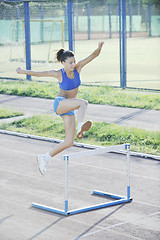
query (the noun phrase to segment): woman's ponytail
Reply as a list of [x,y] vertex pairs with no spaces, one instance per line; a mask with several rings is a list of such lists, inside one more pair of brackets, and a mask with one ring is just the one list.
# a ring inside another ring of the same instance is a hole
[[68,51],[63,50],[65,49],[61,49],[57,52],[56,56],[57,60],[62,63],[63,61],[64,63],[66,59],[72,57],[74,57],[74,53],[73,52],[68,50]]
[[59,62],[63,62],[61,61],[62,59],[61,60],[62,54],[66,51],[64,49],[61,49],[57,52],[56,57]]

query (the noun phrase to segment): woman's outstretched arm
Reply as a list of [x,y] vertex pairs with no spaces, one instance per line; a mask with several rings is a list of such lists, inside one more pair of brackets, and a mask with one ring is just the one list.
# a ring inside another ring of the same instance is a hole
[[98,44],[98,48],[91,54],[86,58],[80,61],[76,64],[76,68],[79,73],[83,67],[90,62],[100,54],[102,47],[104,43],[105,42],[101,42]]
[[59,79],[60,79],[61,75],[61,74],[60,70],[56,70],[44,71],[39,71],[41,72],[29,70],[25,70],[20,67],[18,68],[17,68],[16,72],[19,74],[24,74],[32,76],[41,77],[53,77]]

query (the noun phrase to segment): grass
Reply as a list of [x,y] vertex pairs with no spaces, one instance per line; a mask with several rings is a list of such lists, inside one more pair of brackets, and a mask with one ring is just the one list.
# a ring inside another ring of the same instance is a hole
[[[148,131],[135,128],[124,127],[113,124],[109,124],[101,122],[94,122],[90,131],[86,133],[84,139],[79,142],[81,142],[90,144],[107,146],[120,144],[128,142],[131,144],[131,150],[146,153],[158,155],[160,154],[160,132]],[[81,85],[78,95],[78,98],[83,98],[94,104],[107,104],[117,106],[140,108],[153,109],[160,110],[160,94],[157,92],[145,91],[116,89],[102,86],[85,86]],[[65,134],[62,119],[48,115],[41,115],[7,124],[2,124],[0,127],[2,129],[32,134],[60,139],[64,139]],[[31,81],[0,81],[0,93],[6,94],[35,97],[48,98],[53,99],[57,96],[58,90],[58,83]],[[6,119],[7,113],[5,113],[1,116]],[[11,114],[7,116],[15,116]],[[75,139],[78,143],[79,140]]]
[[[81,85],[78,95],[78,98],[82,98],[88,100],[89,103],[100,104],[105,104],[117,106],[136,108],[151,109],[160,110],[160,96],[159,92],[148,91],[132,90],[127,89],[121,90],[123,89],[117,89],[104,86],[85,86]],[[58,84],[54,82],[53,83],[49,82],[27,81],[0,81],[0,93],[3,94],[15,95],[35,97],[46,98],[54,99],[58,92]]]
[[[131,145],[131,150],[134,151],[146,153],[151,154],[160,155],[160,132],[148,131],[140,129],[128,127],[124,127],[113,124],[109,124],[102,122],[94,122],[92,127],[90,131],[86,133],[84,138],[80,140],[75,139],[76,142],[81,142],[90,144],[106,146],[113,145],[121,144],[129,142]],[[54,117],[50,115],[38,115],[36,116],[7,124],[2,124],[0,127],[1,129],[15,131],[20,132],[53,138],[64,139],[65,134],[62,119],[58,117]]]
[[21,116],[24,114],[22,112],[18,112],[10,109],[7,109],[3,108],[5,109],[0,109],[0,119],[9,118],[17,116]]

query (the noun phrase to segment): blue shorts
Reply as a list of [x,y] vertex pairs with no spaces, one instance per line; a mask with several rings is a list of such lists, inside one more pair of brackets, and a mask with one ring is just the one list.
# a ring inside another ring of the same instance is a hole
[[59,104],[59,102],[67,98],[59,96],[58,96],[55,98],[55,100],[53,105],[54,107],[54,111],[57,115],[61,116],[68,115],[75,115],[75,114],[74,110],[71,111],[67,113],[61,114],[62,115],[57,114],[57,108]]

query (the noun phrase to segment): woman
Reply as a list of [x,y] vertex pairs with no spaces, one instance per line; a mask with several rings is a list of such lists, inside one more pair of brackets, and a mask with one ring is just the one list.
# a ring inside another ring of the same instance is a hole
[[83,67],[90,62],[100,54],[104,42],[100,42],[97,49],[90,55],[86,58],[80,61],[76,64],[74,53],[71,51],[65,51],[64,49],[60,49],[57,53],[57,60],[63,64],[64,68],[57,70],[43,71],[39,72],[28,70],[24,70],[20,67],[16,70],[18,74],[25,74],[33,76],[42,77],[53,77],[58,79],[60,90],[54,102],[54,110],[56,114],[61,116],[63,119],[65,131],[65,140],[49,152],[45,154],[41,154],[37,156],[37,160],[39,165],[40,174],[44,175],[46,171],[46,166],[51,159],[57,154],[66,149],[72,146],[74,142],[75,133],[76,129],[76,122],[74,110],[78,110],[77,117],[78,125],[77,138],[81,139],[86,131],[87,131],[91,128],[92,122],[88,121],[84,124],[85,113],[87,108],[88,102],[82,99],[76,99],[77,93],[78,93],[78,89],[81,83],[80,77],[79,75]]

